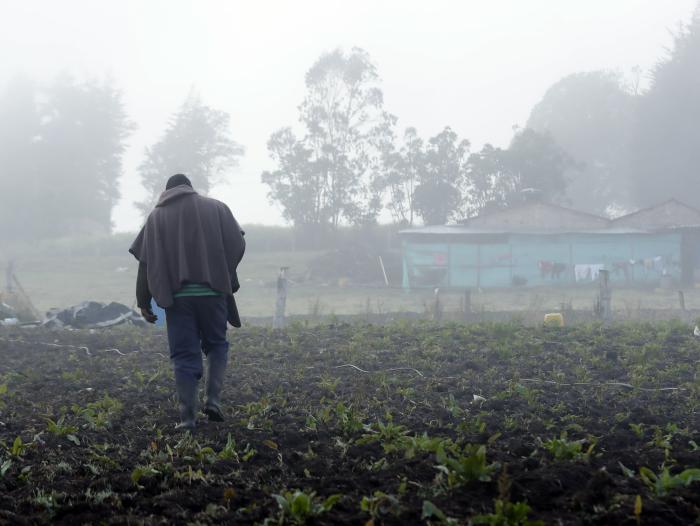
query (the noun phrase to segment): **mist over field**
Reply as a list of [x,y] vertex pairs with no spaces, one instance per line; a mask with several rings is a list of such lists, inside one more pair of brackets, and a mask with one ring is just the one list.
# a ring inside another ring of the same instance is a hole
[[247,2],[215,0],[0,0],[0,524],[179,524],[427,526],[659,525],[700,524],[700,0],[466,0],[286,0]]
[[[112,155],[118,164],[106,178],[110,193],[112,226],[119,231],[135,231],[141,223],[133,204],[145,198],[140,167],[146,158],[144,151],[164,139],[167,127],[192,91],[198,94],[203,105],[230,115],[225,130],[247,153],[237,158],[238,167],[221,171],[219,179],[229,184],[214,185],[213,195],[226,199],[245,223],[284,224],[282,205],[267,201],[268,186],[260,182],[260,172],[276,168],[267,149],[268,138],[280,127],[292,126],[301,134],[305,133],[296,108],[306,97],[305,75],[323,53],[361,47],[376,68],[385,111],[397,117],[395,132],[399,138],[407,127],[414,127],[425,142],[447,126],[471,144],[470,153],[479,152],[486,142],[505,149],[513,137],[513,126],[527,127],[533,109],[550,87],[568,75],[605,71],[614,77],[607,98],[615,97],[615,85],[624,84],[624,92],[649,90],[655,65],[669,55],[682,24],[690,24],[695,1],[681,0],[663,4],[625,0],[618,2],[465,2],[331,2],[309,1],[293,5],[286,2],[258,2],[253,5],[217,2],[60,2],[3,2],[0,42],[5,50],[0,78],[4,102],[20,112],[18,96],[57,106],[57,84],[71,84],[80,100],[88,82],[120,93],[112,102],[122,108],[124,119],[108,123],[96,120],[114,140],[98,159]],[[578,161],[591,165],[605,161],[590,156],[603,154],[569,144],[565,129],[553,137]],[[3,129],[8,126],[14,138],[31,117],[25,114],[3,115]],[[52,173],[66,185],[78,183],[56,176],[72,170],[53,161]],[[18,150],[19,146],[3,141],[3,157]],[[120,139],[117,129],[127,121],[132,124]],[[80,104],[82,110],[99,112],[94,104]],[[2,177],[15,172],[8,159]],[[547,125],[533,122],[534,129],[542,131]],[[78,161],[89,172],[89,159]],[[41,114],[53,111],[49,107],[35,109]],[[379,218],[391,220],[386,210]]]
[[[197,192],[224,200],[248,231],[249,258],[242,264],[246,282],[240,297],[252,317],[269,315],[275,294],[273,287],[281,266],[290,266],[290,312],[354,313],[372,311],[425,311],[435,287],[459,291],[445,303],[458,310],[463,289],[475,290],[478,309],[557,307],[564,303],[590,308],[590,293],[571,290],[538,267],[567,266],[562,275],[575,283],[575,264],[619,266],[625,260],[668,259],[653,280],[631,281],[658,287],[662,272],[677,264],[674,281],[692,285],[697,256],[692,248],[631,248],[623,255],[603,249],[588,255],[560,257],[537,246],[520,258],[528,268],[519,269],[512,255],[508,277],[492,282],[499,287],[545,286],[537,300],[527,293],[490,292],[489,277],[443,278],[436,266],[447,265],[450,277],[465,265],[484,265],[469,258],[448,263],[440,246],[420,248],[432,259],[420,262],[400,231],[438,225],[467,225],[467,219],[526,205],[521,213],[532,232],[561,227],[565,219],[534,214],[527,207],[538,202],[611,219],[674,199],[692,208],[700,206],[697,170],[698,19],[695,0],[659,6],[657,2],[595,2],[556,4],[549,2],[315,2],[263,2],[252,5],[212,2],[4,2],[0,22],[0,43],[6,51],[0,74],[0,241],[0,263],[13,267],[39,311],[94,299],[131,304],[135,264],[124,251],[174,172],[188,174]],[[638,229],[689,226],[688,212],[660,210]],[[654,297],[632,290],[615,297],[620,310],[647,300],[652,307],[676,306],[676,297]],[[488,228],[509,229],[494,215]],[[675,224],[656,224],[676,213]],[[440,243],[440,234],[420,240]],[[599,220],[577,228],[597,228]],[[513,255],[512,239],[503,245]]]
[[[254,6],[213,2],[128,2],[97,4],[82,1],[2,3],[0,42],[7,51],[0,74],[0,150],[2,186],[0,197],[0,261],[12,262],[39,310],[69,305],[90,298],[130,303],[135,266],[123,251],[155,202],[170,174],[187,173],[198,192],[225,200],[242,225],[276,225],[248,231],[252,257],[246,277],[252,298],[267,298],[247,305],[252,316],[267,313],[274,298],[273,284],[280,266],[291,266],[292,282],[310,284],[289,297],[292,311],[358,312],[372,310],[422,310],[438,280],[424,282],[430,290],[409,299],[388,289],[373,297],[375,287],[406,288],[406,274],[399,230],[426,225],[459,224],[468,218],[531,202],[547,203],[611,218],[672,199],[697,208],[697,138],[698,30],[694,0],[660,6],[654,2],[521,3],[517,2],[353,2],[258,3]],[[556,291],[544,304],[555,306],[578,295]],[[502,308],[499,298],[482,298],[483,308]],[[534,301],[527,295],[509,302],[525,307]],[[461,288],[485,290],[480,281]],[[541,254],[530,267],[551,260]],[[353,284],[356,295],[336,287]],[[657,248],[637,259],[662,255]],[[527,280],[517,273],[507,285]],[[634,293],[624,305],[639,302]],[[84,276],[94,277],[85,291]],[[676,301],[660,298],[654,306]],[[576,261],[567,261],[572,277]]]

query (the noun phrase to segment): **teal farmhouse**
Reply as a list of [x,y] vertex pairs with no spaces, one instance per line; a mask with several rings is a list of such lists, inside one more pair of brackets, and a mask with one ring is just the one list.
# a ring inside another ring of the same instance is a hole
[[700,248],[700,211],[677,200],[673,199],[615,219],[611,219],[542,202],[531,202],[470,218],[458,224],[412,228],[400,232],[403,262],[403,289],[438,288],[455,289],[586,285],[596,282],[600,270],[608,270],[611,282],[626,286],[693,286],[696,275],[700,276]]

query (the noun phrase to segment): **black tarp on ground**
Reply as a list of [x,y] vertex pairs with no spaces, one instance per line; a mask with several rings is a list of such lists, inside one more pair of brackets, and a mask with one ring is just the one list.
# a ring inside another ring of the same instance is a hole
[[70,327],[68,328],[100,328],[123,324],[145,326],[145,322],[139,314],[130,308],[120,303],[112,302],[108,304],[92,301],[87,301],[72,307],[61,310],[53,310],[47,313],[47,320],[42,324],[46,327],[57,328]]

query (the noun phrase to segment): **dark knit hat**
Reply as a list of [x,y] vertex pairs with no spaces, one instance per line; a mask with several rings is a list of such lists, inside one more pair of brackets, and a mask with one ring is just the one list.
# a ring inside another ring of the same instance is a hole
[[166,184],[166,190],[182,185],[186,185],[192,187],[190,180],[183,174],[178,174],[171,176],[168,180]]

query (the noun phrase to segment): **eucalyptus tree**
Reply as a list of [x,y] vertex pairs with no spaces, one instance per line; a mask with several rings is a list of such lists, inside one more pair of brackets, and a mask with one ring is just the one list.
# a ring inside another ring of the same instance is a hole
[[262,174],[262,181],[270,187],[269,198],[281,206],[285,217],[297,226],[309,226],[310,222],[319,230],[336,230],[342,222],[357,225],[374,223],[382,207],[381,197],[382,187],[379,180],[382,146],[391,132],[394,118],[384,110],[379,75],[367,52],[354,47],[349,53],[339,49],[321,55],[306,73],[305,80],[306,91],[304,99],[299,107],[299,119],[303,127],[303,135],[298,138],[287,127],[273,133],[268,144],[268,151],[278,167]]
[[412,226],[416,217],[415,194],[416,186],[425,169],[425,152],[423,140],[419,137],[415,128],[409,126],[404,132],[401,143],[397,145],[393,139],[386,142],[382,151],[382,186],[386,191],[388,195],[387,207],[396,223]]
[[683,27],[675,36],[674,44],[668,55],[656,65],[652,72],[651,86],[639,101],[633,136],[631,140],[629,172],[630,190],[636,206],[646,206],[673,197],[682,199],[690,204],[700,208],[700,178],[697,173],[700,162],[700,135],[697,130],[700,119],[700,7],[691,22]]
[[26,78],[18,78],[10,82],[0,97],[0,183],[0,238],[5,240],[20,239],[28,240],[88,233],[109,233],[111,229],[111,212],[120,195],[118,181],[123,172],[123,158],[126,148],[126,141],[134,128],[125,111],[121,92],[111,79],[100,81],[78,81],[68,75],[62,75],[46,85],[39,85]]
[[196,92],[191,91],[177,112],[173,114],[163,135],[157,143],[145,149],[145,157],[139,168],[142,183],[147,192],[147,198],[136,206],[145,214],[150,211],[162,191],[166,178],[176,173],[186,174],[198,192],[207,195],[214,184],[225,181],[225,177],[237,164],[245,149],[231,137],[230,126],[230,115],[224,111],[207,106]]
[[445,224],[449,219],[459,219],[466,184],[467,166],[470,144],[468,140],[459,138],[457,134],[449,127],[445,127],[440,133],[429,139],[425,149],[423,168],[419,176],[418,183],[414,192],[414,201],[417,212],[426,224]]

